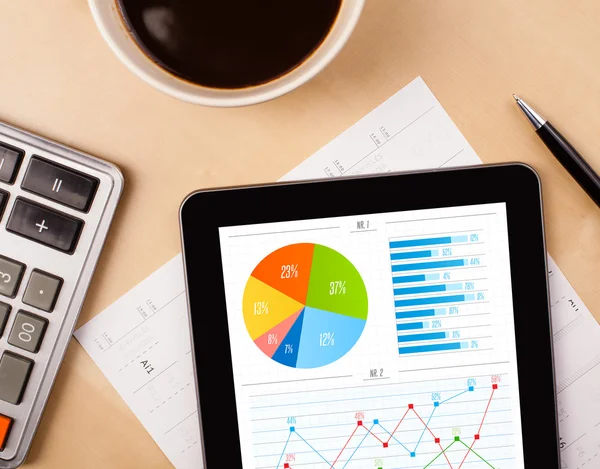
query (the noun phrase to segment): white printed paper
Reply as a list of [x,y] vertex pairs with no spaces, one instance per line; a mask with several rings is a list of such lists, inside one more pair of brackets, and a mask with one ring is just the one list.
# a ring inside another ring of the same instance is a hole
[[[178,255],[76,332],[76,338],[90,355],[177,469],[202,468],[202,459],[188,324],[182,258]],[[417,78],[281,179],[296,180],[481,164],[481,161],[421,78]],[[563,468],[578,468],[586,462],[593,466],[600,438],[600,382],[600,327],[555,264],[550,258],[551,290]]]

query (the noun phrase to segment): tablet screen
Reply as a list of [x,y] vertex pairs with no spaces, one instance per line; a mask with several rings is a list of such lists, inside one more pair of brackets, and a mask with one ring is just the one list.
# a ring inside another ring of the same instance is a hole
[[[243,469],[442,468],[524,468],[506,209],[505,203],[479,205],[227,227],[219,228]],[[327,200],[322,203],[340,204],[343,200]]]

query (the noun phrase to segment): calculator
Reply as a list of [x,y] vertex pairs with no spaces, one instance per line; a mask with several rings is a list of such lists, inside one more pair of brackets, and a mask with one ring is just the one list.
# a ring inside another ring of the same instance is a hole
[[0,122],[0,469],[16,468],[25,460],[68,345],[120,197],[124,182],[121,172],[115,165]]

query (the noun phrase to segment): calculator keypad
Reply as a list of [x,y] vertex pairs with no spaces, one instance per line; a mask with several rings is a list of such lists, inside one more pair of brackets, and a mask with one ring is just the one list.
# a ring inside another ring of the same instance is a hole
[[48,208],[23,198],[18,198],[15,203],[6,227],[9,231],[45,245],[66,253],[73,253],[84,224],[81,220],[69,216],[65,214]]
[[120,197],[123,186],[123,177],[114,165],[78,151],[20,130],[0,122],[0,468],[16,469],[25,459],[69,341]]
[[34,364],[32,360],[10,352],[5,351],[0,358],[0,400],[2,400],[16,405],[20,404],[22,398]]

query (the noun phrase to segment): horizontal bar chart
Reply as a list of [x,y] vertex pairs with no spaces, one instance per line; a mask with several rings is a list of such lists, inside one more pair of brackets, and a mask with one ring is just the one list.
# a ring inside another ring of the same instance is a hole
[[389,243],[397,338],[399,355],[405,355],[467,350],[478,350],[482,339],[487,341],[490,324],[485,323],[487,291],[488,286],[487,275],[485,236],[482,242],[479,232],[458,233],[450,234],[431,234],[412,239],[390,239]]

